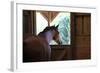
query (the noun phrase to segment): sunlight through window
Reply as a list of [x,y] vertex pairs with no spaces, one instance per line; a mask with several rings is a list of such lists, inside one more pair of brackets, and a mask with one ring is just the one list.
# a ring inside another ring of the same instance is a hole
[[36,12],[36,33],[37,35],[42,31],[48,26],[48,22],[47,21],[42,15],[40,12]]

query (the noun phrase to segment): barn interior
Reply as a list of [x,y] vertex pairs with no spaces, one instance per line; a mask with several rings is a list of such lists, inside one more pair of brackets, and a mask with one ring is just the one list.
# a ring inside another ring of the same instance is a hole
[[[51,49],[51,61],[55,61],[72,60],[78,60],[91,59],[91,14],[89,13],[72,12],[54,11],[41,11],[37,10],[39,11],[33,10],[23,10],[23,40],[30,36],[34,36],[38,34],[41,31],[47,26],[57,25],[60,24],[59,29],[60,30],[62,30],[61,33],[63,30],[61,29],[66,29],[66,32],[62,33],[64,34],[64,36],[62,35],[60,36],[64,39],[62,39],[63,43],[62,45],[57,45],[57,44],[53,42],[52,41],[50,45]],[[59,19],[64,19],[64,18],[61,17],[61,15],[66,18],[65,19],[65,20],[67,21],[62,21],[62,23]],[[63,23],[64,25],[62,28]],[[24,58],[24,55],[23,56]]]

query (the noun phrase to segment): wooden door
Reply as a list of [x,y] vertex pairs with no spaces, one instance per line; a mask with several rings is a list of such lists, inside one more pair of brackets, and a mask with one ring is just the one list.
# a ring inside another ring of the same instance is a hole
[[91,25],[91,14],[87,13],[71,13],[71,16],[72,20],[71,18],[72,30],[72,51],[73,59],[90,59],[91,57],[91,48],[90,43],[91,45],[90,41],[91,43],[91,27],[90,29]]

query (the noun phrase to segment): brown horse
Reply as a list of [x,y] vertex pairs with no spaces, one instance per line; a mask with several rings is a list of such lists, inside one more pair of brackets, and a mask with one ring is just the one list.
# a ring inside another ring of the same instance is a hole
[[23,62],[36,62],[43,61],[47,61],[51,60],[51,48],[49,44],[51,40],[55,40],[58,44],[60,44],[59,37],[58,26],[54,27],[56,26],[50,26],[52,27],[47,27],[41,32],[36,36],[31,36],[27,38],[23,41]]

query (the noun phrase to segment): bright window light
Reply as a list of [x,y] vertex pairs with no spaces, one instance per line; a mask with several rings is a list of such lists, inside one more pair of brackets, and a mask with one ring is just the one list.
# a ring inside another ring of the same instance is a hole
[[36,33],[37,35],[42,31],[48,26],[48,22],[47,21],[42,15],[40,12],[36,12]]

